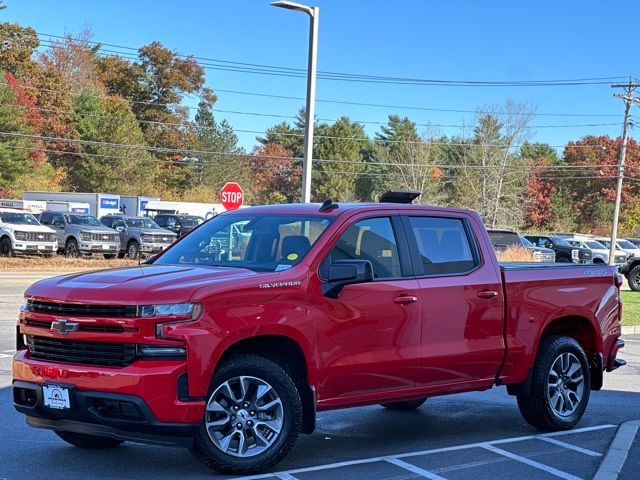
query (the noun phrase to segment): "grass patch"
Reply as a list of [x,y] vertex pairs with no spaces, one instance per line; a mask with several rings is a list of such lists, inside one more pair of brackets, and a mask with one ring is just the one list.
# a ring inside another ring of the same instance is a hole
[[640,292],[626,291],[621,292],[623,304],[623,314],[622,325],[640,325]]
[[532,251],[526,248],[518,246],[508,246],[505,250],[501,250],[496,252],[496,256],[499,262],[533,262],[533,255]]
[[67,258],[63,256],[55,256],[51,258],[46,258],[42,256],[32,255],[33,256],[12,257],[0,257],[0,272],[60,272],[60,273],[92,270],[106,268],[112,268],[129,266],[137,264],[137,260],[123,259],[118,259],[106,260],[101,256],[82,258]]

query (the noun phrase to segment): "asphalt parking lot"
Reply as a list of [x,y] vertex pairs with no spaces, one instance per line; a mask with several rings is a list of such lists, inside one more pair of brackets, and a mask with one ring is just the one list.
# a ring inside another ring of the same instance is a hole
[[[621,356],[629,364],[606,377],[604,390],[593,393],[586,414],[576,429],[569,432],[543,434],[527,425],[520,416],[514,398],[507,395],[504,388],[430,399],[419,410],[412,412],[393,412],[374,406],[320,413],[316,433],[301,437],[292,452],[277,468],[277,472],[247,478],[314,479],[449,479],[497,479],[592,478],[620,423],[640,418],[640,336],[627,336],[627,345]],[[14,343],[16,313],[22,301],[22,292],[36,277],[27,275],[21,278],[0,278],[0,426],[0,480],[41,477],[58,479],[113,478],[160,479],[167,478],[218,478],[182,449],[156,447],[129,443],[108,452],[76,449],[59,440],[52,432],[29,428],[11,405],[10,366]]]

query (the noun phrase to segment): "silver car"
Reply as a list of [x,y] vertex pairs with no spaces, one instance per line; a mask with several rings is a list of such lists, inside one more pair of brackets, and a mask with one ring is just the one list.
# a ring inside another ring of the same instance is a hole
[[[628,258],[635,257],[640,258],[640,248],[635,245],[631,242],[627,240],[618,238],[616,242],[616,249],[626,252]],[[609,248],[611,244],[611,239],[606,237],[596,237],[595,240]]]
[[100,221],[106,226],[114,229],[120,234],[120,254],[128,256],[129,258],[136,259],[144,254],[148,255],[158,253],[169,246],[176,239],[177,235],[173,232],[162,228],[150,218],[144,217],[138,217],[115,214],[101,217]]
[[120,248],[120,242],[118,233],[111,229],[104,226],[94,217],[86,214],[46,211],[40,214],[39,220],[41,224],[53,229],[56,233],[59,248],[67,257],[78,257],[82,255],[101,254],[108,259],[115,258]]

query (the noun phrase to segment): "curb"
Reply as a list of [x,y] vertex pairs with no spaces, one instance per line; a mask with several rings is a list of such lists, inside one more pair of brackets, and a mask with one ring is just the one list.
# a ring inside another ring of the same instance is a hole
[[592,480],[614,480],[622,470],[626,459],[634,441],[636,433],[640,427],[640,420],[635,420],[621,424],[615,437],[611,444],[607,453],[598,470]]
[[640,325],[633,325],[629,326],[623,326],[621,327],[621,331],[622,335],[631,335],[640,334]]

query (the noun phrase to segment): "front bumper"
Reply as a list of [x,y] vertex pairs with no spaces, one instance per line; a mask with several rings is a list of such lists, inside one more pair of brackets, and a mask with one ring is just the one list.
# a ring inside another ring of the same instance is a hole
[[15,241],[13,245],[13,249],[15,253],[55,253],[58,248],[58,242],[41,242]]
[[170,243],[163,244],[151,243],[141,243],[140,246],[140,251],[147,253],[156,253],[161,251],[167,248],[172,244]]
[[[112,396],[133,396],[140,399],[156,421],[162,423],[197,424],[201,421],[205,405],[204,399],[196,399],[188,398],[188,385],[186,381],[186,360],[138,360],[125,367],[113,367],[65,363],[31,359],[27,350],[21,350],[14,357],[12,371],[14,383],[25,382],[39,389],[42,384],[49,383],[71,387],[78,397],[86,394]],[[87,421],[85,416],[73,417],[62,420]],[[37,409],[26,415],[35,416],[42,409]],[[107,426],[114,426],[110,423],[101,422]],[[49,419],[60,420],[56,417]]]
[[152,444],[190,446],[198,424],[160,422],[143,400],[138,396],[95,391],[82,391],[77,389],[75,385],[58,383],[69,388],[71,409],[65,410],[52,409],[44,406],[41,384],[21,381],[14,381],[13,386],[13,401],[15,409],[27,416],[27,423],[33,427],[68,431]]
[[82,241],[79,245],[79,250],[83,252],[100,253],[111,253],[116,254],[120,249],[120,243],[102,243],[86,242]]

